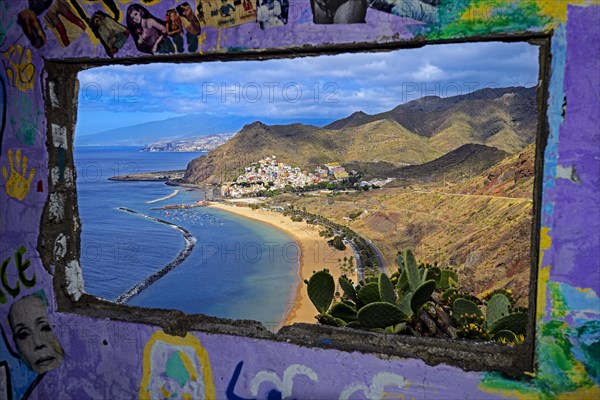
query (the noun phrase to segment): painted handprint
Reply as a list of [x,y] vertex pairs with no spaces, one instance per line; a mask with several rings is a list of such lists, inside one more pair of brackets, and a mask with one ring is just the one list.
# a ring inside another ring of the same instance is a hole
[[24,177],[27,173],[27,157],[25,156],[21,157],[21,150],[17,149],[14,159],[14,164],[13,161],[13,153],[12,149],[8,149],[8,158],[10,169],[10,174],[6,167],[2,167],[2,175],[6,183],[6,191],[8,195],[19,200],[24,200],[30,189],[30,184],[35,174],[35,168],[30,169],[27,179]]
[[13,83],[16,88],[21,91],[26,91],[32,89],[34,84],[35,67],[32,62],[32,57],[30,49],[23,50],[23,49],[20,45],[14,46],[11,45],[8,51],[4,52],[4,57],[9,61],[9,65],[6,70],[6,73],[8,77]]

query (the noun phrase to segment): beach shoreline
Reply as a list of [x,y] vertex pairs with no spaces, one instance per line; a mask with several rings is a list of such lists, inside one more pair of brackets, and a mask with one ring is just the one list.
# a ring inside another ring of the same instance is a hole
[[[303,280],[309,279],[313,272],[327,267],[337,283],[337,279],[341,274],[338,259],[353,256],[352,250],[348,248],[344,251],[335,250],[327,244],[327,240],[318,234],[323,228],[319,226],[310,225],[305,222],[294,222],[288,217],[280,213],[266,210],[254,210],[248,207],[226,203],[218,203],[210,202],[209,207],[233,213],[240,216],[266,223],[290,235],[298,244],[301,250],[298,273],[299,281],[294,300],[281,325],[288,325],[299,322],[310,323],[316,323],[315,317],[318,313],[308,297],[307,286]],[[351,278],[356,281],[355,273]]]

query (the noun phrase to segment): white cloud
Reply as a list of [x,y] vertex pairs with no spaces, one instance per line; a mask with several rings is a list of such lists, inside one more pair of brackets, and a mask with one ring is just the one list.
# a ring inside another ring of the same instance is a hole
[[425,65],[420,67],[418,71],[410,75],[415,81],[425,81],[430,82],[436,80],[442,79],[444,76],[443,70],[434,65],[430,64]]

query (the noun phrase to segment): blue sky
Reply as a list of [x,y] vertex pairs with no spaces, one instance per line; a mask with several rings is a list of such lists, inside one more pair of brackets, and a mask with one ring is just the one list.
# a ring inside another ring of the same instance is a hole
[[135,124],[191,114],[225,117],[252,117],[267,123],[282,120],[321,124],[345,117],[358,109],[371,114],[386,111],[402,103],[428,95],[444,97],[467,93],[486,87],[535,86],[538,79],[538,48],[525,43],[488,42],[457,44],[432,45],[417,49],[408,49],[389,52],[344,54],[279,60],[222,62],[175,64],[151,64],[131,66],[118,65],[94,68],[79,73],[80,86],[77,134],[84,135]]

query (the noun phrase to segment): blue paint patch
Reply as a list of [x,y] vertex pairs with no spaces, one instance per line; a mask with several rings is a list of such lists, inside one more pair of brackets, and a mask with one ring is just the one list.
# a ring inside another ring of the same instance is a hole
[[569,309],[573,319],[575,326],[581,326],[592,319],[600,320],[600,299],[596,293],[591,289],[583,290],[574,287],[564,283],[558,283],[562,295]]
[[552,55],[551,66],[552,73],[550,79],[547,115],[549,128],[549,134],[544,159],[545,164],[544,169],[543,186],[544,194],[555,186],[556,167],[558,162],[558,146],[561,126],[563,121],[562,112],[563,114],[564,90],[564,79],[566,67],[566,25],[560,24],[556,29],[553,36],[551,48]]
[[548,202],[544,204],[543,205],[543,212],[544,214],[549,216],[553,215],[555,206],[555,203],[553,202]]

